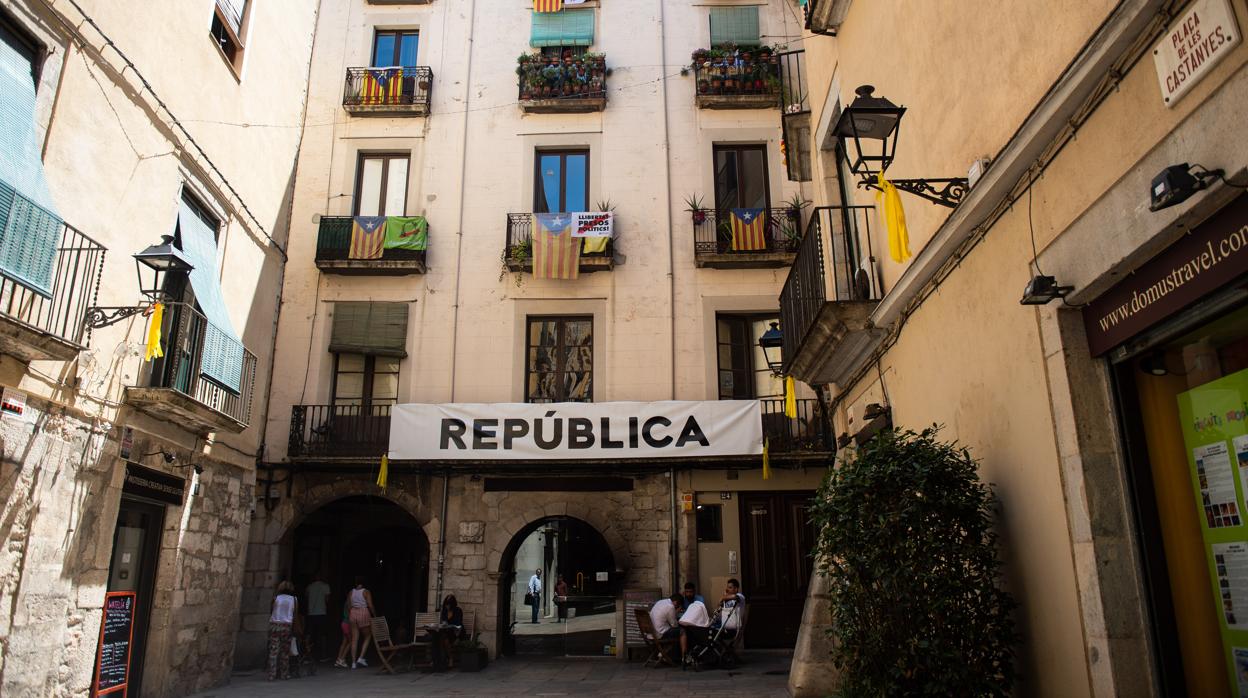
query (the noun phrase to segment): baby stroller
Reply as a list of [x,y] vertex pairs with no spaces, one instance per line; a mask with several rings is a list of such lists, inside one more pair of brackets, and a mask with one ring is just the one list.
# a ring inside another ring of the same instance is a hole
[[[707,629],[705,635],[690,633],[690,645],[687,653],[683,660],[683,668],[691,668],[697,671],[708,668],[734,669],[740,662],[736,652],[736,646],[744,625],[743,604],[736,604],[730,610],[726,619],[722,613],[722,604],[715,612],[716,621]],[[726,628],[735,619],[736,630]]]

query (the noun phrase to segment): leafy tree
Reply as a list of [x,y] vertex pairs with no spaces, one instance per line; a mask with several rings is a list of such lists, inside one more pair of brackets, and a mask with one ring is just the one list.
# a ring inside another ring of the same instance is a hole
[[821,572],[830,580],[835,662],[842,674],[843,698],[894,696],[1009,696],[1015,677],[1013,662],[1017,638],[1011,613],[1016,603],[999,585],[1000,563],[996,555],[997,533],[992,529],[994,501],[989,487],[978,480],[977,464],[966,449],[938,441],[936,426],[921,432],[885,430],[828,473],[812,507],[812,518],[819,531],[816,547]]

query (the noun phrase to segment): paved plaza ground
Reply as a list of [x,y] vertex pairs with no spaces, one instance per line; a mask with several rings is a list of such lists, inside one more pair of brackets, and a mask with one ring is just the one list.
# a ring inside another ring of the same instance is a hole
[[632,696],[781,697],[788,697],[786,688],[791,652],[750,650],[744,654],[742,665],[731,671],[683,671],[678,668],[644,668],[640,662],[627,663],[611,658],[505,658],[492,663],[480,673],[425,673],[417,671],[388,676],[376,668],[341,670],[322,665],[317,676],[274,682],[266,682],[264,672],[235,674],[228,686],[196,694],[196,698],[240,698],[244,697],[287,698],[311,696],[332,696],[336,698],[382,696]]

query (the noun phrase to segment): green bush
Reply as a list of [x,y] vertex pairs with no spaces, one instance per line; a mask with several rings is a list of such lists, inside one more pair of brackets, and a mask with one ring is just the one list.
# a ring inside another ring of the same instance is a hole
[[1016,603],[999,585],[1000,565],[996,555],[997,533],[992,529],[994,500],[989,487],[978,480],[977,464],[966,449],[938,441],[936,427],[921,432],[885,430],[861,448],[855,457],[830,470],[812,506],[812,519],[819,532],[816,546],[821,571],[830,581],[835,662],[842,674],[843,698],[894,696],[1009,696],[1015,677],[1013,662],[1017,637],[1011,613]]

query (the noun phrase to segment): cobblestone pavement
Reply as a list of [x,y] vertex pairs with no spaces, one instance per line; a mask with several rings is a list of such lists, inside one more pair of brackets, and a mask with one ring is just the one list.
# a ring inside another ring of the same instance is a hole
[[268,683],[262,671],[234,675],[230,685],[194,695],[198,698],[236,698],[249,697],[280,698],[314,696],[352,697],[391,696],[636,696],[681,696],[779,698],[789,696],[786,688],[791,652],[752,651],[745,653],[744,662],[735,670],[683,671],[678,668],[643,668],[640,662],[624,663],[615,659],[507,658],[493,662],[481,673],[425,673],[416,671],[390,676],[373,667],[348,671],[322,665],[317,676]]

